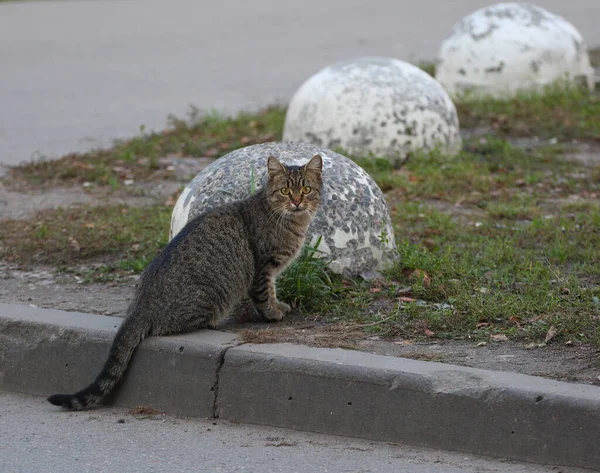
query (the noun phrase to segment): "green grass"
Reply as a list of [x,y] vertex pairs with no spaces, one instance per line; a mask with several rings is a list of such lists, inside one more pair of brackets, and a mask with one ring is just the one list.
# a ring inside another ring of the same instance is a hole
[[556,198],[585,192],[589,193],[600,192],[600,175],[595,171],[565,158],[569,148],[561,145],[549,145],[526,149],[512,145],[505,139],[490,135],[464,142],[464,150],[455,157],[442,157],[434,153],[421,153],[413,155],[401,169],[395,169],[386,159],[356,158],[353,159],[371,175],[384,192],[389,192],[396,199],[421,199],[445,201],[450,203],[473,204],[496,213],[499,218],[517,217],[520,213],[527,217],[533,210],[531,204],[538,198],[544,198],[550,195]]
[[537,92],[522,92],[512,99],[474,98],[465,97],[456,102],[461,128],[490,127],[499,134],[507,136],[534,136],[565,141],[573,139],[586,140],[600,140],[600,95],[577,87],[548,86],[545,90]]
[[319,250],[320,238],[314,246],[306,245],[298,259],[293,262],[277,280],[278,298],[304,311],[317,311],[328,310],[334,304],[343,288],[339,278],[328,271],[329,262]]
[[[431,305],[409,305],[400,316],[427,322],[428,328],[440,335],[453,336],[478,335],[478,324],[487,323],[485,331],[508,331],[512,334],[542,337],[551,325],[555,325],[564,338],[600,343],[600,330],[597,300],[600,295],[600,280],[596,268],[600,263],[600,208],[595,204],[590,204],[584,213],[570,216],[536,217],[528,223],[498,226],[493,216],[478,220],[481,225],[459,223],[429,206],[400,203],[395,221],[398,228],[410,228],[400,246],[401,263],[391,270],[389,276],[402,283],[410,283],[404,276],[406,269],[420,269],[428,274],[431,282],[428,286],[418,283],[411,284],[414,297],[433,303],[445,303],[452,306],[441,309]],[[433,244],[423,245],[424,238],[433,240]]]
[[82,265],[101,262],[101,265],[85,271],[85,276],[94,281],[97,275],[101,280],[127,273],[140,273],[167,242],[171,207],[157,206],[142,208],[129,207],[122,205],[109,206],[84,206],[42,211],[29,220],[3,220],[0,225],[0,258],[22,264],[38,264],[51,265],[61,268],[74,268]]

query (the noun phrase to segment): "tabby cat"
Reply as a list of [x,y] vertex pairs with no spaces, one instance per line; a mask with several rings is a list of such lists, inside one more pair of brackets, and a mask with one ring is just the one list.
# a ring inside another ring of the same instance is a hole
[[147,337],[181,333],[206,328],[212,328],[240,302],[249,296],[258,311],[266,321],[278,321],[291,309],[288,305],[277,300],[274,283],[275,278],[298,254],[304,242],[307,229],[320,203],[322,183],[322,157],[316,154],[305,166],[285,166],[274,157],[268,157],[266,185],[247,199],[221,206],[191,220],[150,264],[143,274],[133,300],[128,309],[126,318],[117,333],[104,366],[94,382],[77,393],[52,395],[48,399],[49,403],[69,409],[82,409],[108,395],[121,380],[136,347]]

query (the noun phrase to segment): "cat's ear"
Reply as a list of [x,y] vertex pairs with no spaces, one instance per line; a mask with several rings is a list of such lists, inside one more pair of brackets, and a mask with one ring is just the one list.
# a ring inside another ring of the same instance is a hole
[[323,162],[321,155],[317,154],[315,154],[311,160],[303,167],[307,170],[309,170],[314,172],[321,173],[322,172],[322,168]]
[[286,171],[286,169],[282,163],[273,156],[269,156],[267,160],[267,167],[269,175],[271,176],[275,174],[281,173]]

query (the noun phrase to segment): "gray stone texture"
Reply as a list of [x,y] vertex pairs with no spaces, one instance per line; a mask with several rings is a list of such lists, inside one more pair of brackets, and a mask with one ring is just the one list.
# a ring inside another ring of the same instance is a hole
[[[0,304],[0,389],[47,396],[59,392],[74,392],[88,385],[100,371],[122,318],[52,310],[34,309],[23,306]],[[234,335],[217,332],[197,332],[191,334],[147,339],[137,350],[123,382],[109,401],[117,405],[132,407],[145,406],[175,414],[207,417],[213,415],[217,371],[220,367],[224,351],[235,339]]]
[[182,193],[173,211],[171,226],[171,236],[175,235],[188,221],[200,214],[225,203],[244,198],[250,195],[253,182],[260,189],[266,174],[266,158],[272,155],[289,165],[304,165],[315,153],[323,156],[323,179],[324,183],[321,206],[309,228],[307,243],[315,244],[318,238],[323,237],[318,249],[325,252],[324,257],[332,260],[330,266],[333,271],[353,275],[369,275],[386,267],[396,257],[393,227],[384,196],[379,187],[365,171],[351,160],[333,151],[305,143],[276,142],[249,146],[232,152],[215,161],[199,173]]
[[533,462],[600,468],[600,389],[592,386],[577,385],[510,373],[495,372],[420,361],[379,356],[337,349],[321,349],[283,344],[273,345],[247,345],[228,350],[220,377],[220,393],[217,410],[221,416],[230,420],[394,442],[511,458]]
[[283,140],[303,141],[330,148],[340,147],[353,156],[381,156],[399,162],[412,152],[439,149],[444,154],[455,154],[461,149],[461,140],[457,113],[453,103],[447,93],[437,81],[416,66],[396,59],[379,57],[365,57],[340,62],[321,70],[306,81],[291,99],[286,115]]

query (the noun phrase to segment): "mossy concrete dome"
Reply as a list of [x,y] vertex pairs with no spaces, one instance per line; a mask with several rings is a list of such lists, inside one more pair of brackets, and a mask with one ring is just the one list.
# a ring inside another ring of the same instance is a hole
[[465,92],[495,96],[510,96],[521,90],[534,89],[560,80],[579,82],[592,89],[594,83],[594,73],[583,38],[573,25],[563,18],[535,5],[519,3],[500,3],[480,9],[465,17],[454,26],[450,35],[440,46],[435,76],[453,97]]
[[335,272],[353,276],[372,277],[389,265],[396,257],[394,234],[390,216],[384,197],[379,187],[365,171],[351,160],[330,150],[306,143],[275,142],[250,146],[232,152],[213,162],[196,176],[184,190],[177,201],[172,214],[170,239],[177,234],[190,219],[217,206],[250,196],[253,181],[257,188],[261,187],[266,176],[266,160],[271,154],[287,165],[303,165],[318,152],[323,158],[323,189],[321,206],[309,228],[307,243],[315,244],[320,236],[321,242],[318,249],[325,252],[324,257],[331,260],[330,268]]
[[354,156],[376,155],[394,160],[402,159],[412,152],[439,149],[444,154],[453,155],[461,149],[461,140],[456,109],[448,94],[438,82],[428,74],[415,66],[393,58],[375,57],[366,57],[341,62],[327,67],[314,75],[303,84],[291,99],[286,116],[283,135],[283,140],[302,141],[333,149],[340,148]]

